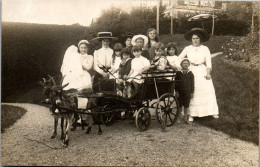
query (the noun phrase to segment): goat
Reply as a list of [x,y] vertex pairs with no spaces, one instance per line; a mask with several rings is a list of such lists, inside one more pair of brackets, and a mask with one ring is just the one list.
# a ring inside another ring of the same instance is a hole
[[[62,115],[66,121],[66,126],[64,142],[63,141],[65,147],[68,146],[69,142],[69,131],[71,127],[73,118],[74,118],[74,112],[77,108],[77,96],[67,92],[70,90],[66,91],[63,91],[63,88],[67,86],[69,84],[62,86],[62,81],[60,85],[57,85],[54,79],[52,77],[51,79],[53,82],[52,97],[54,98],[52,98],[57,109],[55,110],[57,114]],[[96,98],[88,98],[90,99],[86,107],[90,108],[92,106],[97,106],[96,103]],[[88,133],[92,130],[91,129],[93,123],[93,120],[92,115],[88,115],[89,121],[88,129],[86,133]],[[102,131],[99,123],[99,134],[102,134]],[[56,125],[54,133],[54,136],[57,128],[57,125],[55,124]]]
[[54,99],[55,99],[54,90],[53,91],[54,86],[53,77],[49,76],[49,80],[45,80],[47,79],[43,78],[43,83],[42,81],[38,82],[43,86],[44,89],[43,92],[45,99],[43,102],[46,103],[51,104],[50,110],[54,116],[54,131],[51,137],[49,138],[54,139],[57,135],[57,131],[58,119],[61,118],[61,124],[60,122],[61,130],[61,135],[60,139],[63,140],[65,136],[63,127],[64,125],[64,117],[56,112],[54,111],[57,111],[57,106]]

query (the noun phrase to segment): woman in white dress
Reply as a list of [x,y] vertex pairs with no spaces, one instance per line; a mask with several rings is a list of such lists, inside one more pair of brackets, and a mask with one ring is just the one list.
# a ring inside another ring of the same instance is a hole
[[92,69],[94,60],[93,61],[93,56],[87,54],[89,45],[89,42],[86,40],[82,40],[78,43],[78,47],[72,45],[66,50],[63,61],[61,69],[62,76],[64,77],[62,85],[69,83],[69,85],[68,86],[64,88],[64,90],[75,89],[80,90],[78,91],[88,88],[92,88],[92,78],[89,72]]
[[187,57],[191,63],[190,69],[194,75],[194,92],[193,97],[190,102],[190,110],[188,114],[190,116],[188,121],[193,121],[193,117],[213,116],[214,118],[218,118],[219,113],[216,98],[215,91],[211,77],[212,64],[211,63],[211,55],[209,50],[207,46],[201,45],[201,43],[207,41],[210,37],[208,33],[203,30],[199,28],[194,28],[185,34],[185,39],[192,42],[192,45],[186,46],[179,56],[180,60]]

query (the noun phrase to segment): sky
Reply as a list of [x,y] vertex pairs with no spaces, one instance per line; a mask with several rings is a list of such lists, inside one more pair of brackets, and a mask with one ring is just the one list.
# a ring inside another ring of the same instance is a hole
[[[17,22],[35,23],[46,24],[52,24],[69,25],[77,23],[81,25],[86,26],[90,25],[93,18],[100,16],[102,10],[114,6],[122,7],[124,10],[128,10],[132,7],[148,1],[148,0],[87,0],[2,0],[2,21]],[[149,0],[150,2],[148,3],[156,3],[156,0]]]

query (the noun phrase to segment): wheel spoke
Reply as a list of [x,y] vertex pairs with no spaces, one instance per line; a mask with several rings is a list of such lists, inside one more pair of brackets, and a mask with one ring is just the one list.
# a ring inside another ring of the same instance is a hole
[[167,106],[169,106],[170,98],[170,94],[168,97],[168,101]]
[[168,115],[171,122],[172,124],[173,122],[173,121],[169,113]]

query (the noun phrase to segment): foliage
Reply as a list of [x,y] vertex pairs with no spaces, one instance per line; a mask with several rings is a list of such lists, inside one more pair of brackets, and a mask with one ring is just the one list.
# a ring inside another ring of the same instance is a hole
[[84,38],[89,40],[93,37],[88,32],[87,27],[77,26],[42,25],[40,24],[13,23],[3,22],[2,25],[2,91],[2,100],[5,100],[5,97],[14,93],[19,89],[29,87],[40,79],[48,75],[58,75],[65,51],[71,44],[77,45],[78,41]]
[[19,119],[27,112],[25,109],[19,107],[6,105],[1,105],[1,132],[4,132],[4,130],[12,125]]
[[248,36],[232,38],[231,39],[224,42],[222,46],[223,52],[227,59],[229,59],[237,61],[241,61],[250,62],[250,60],[254,59],[255,61],[255,57],[258,57],[259,51],[259,32],[254,32],[247,35]]

